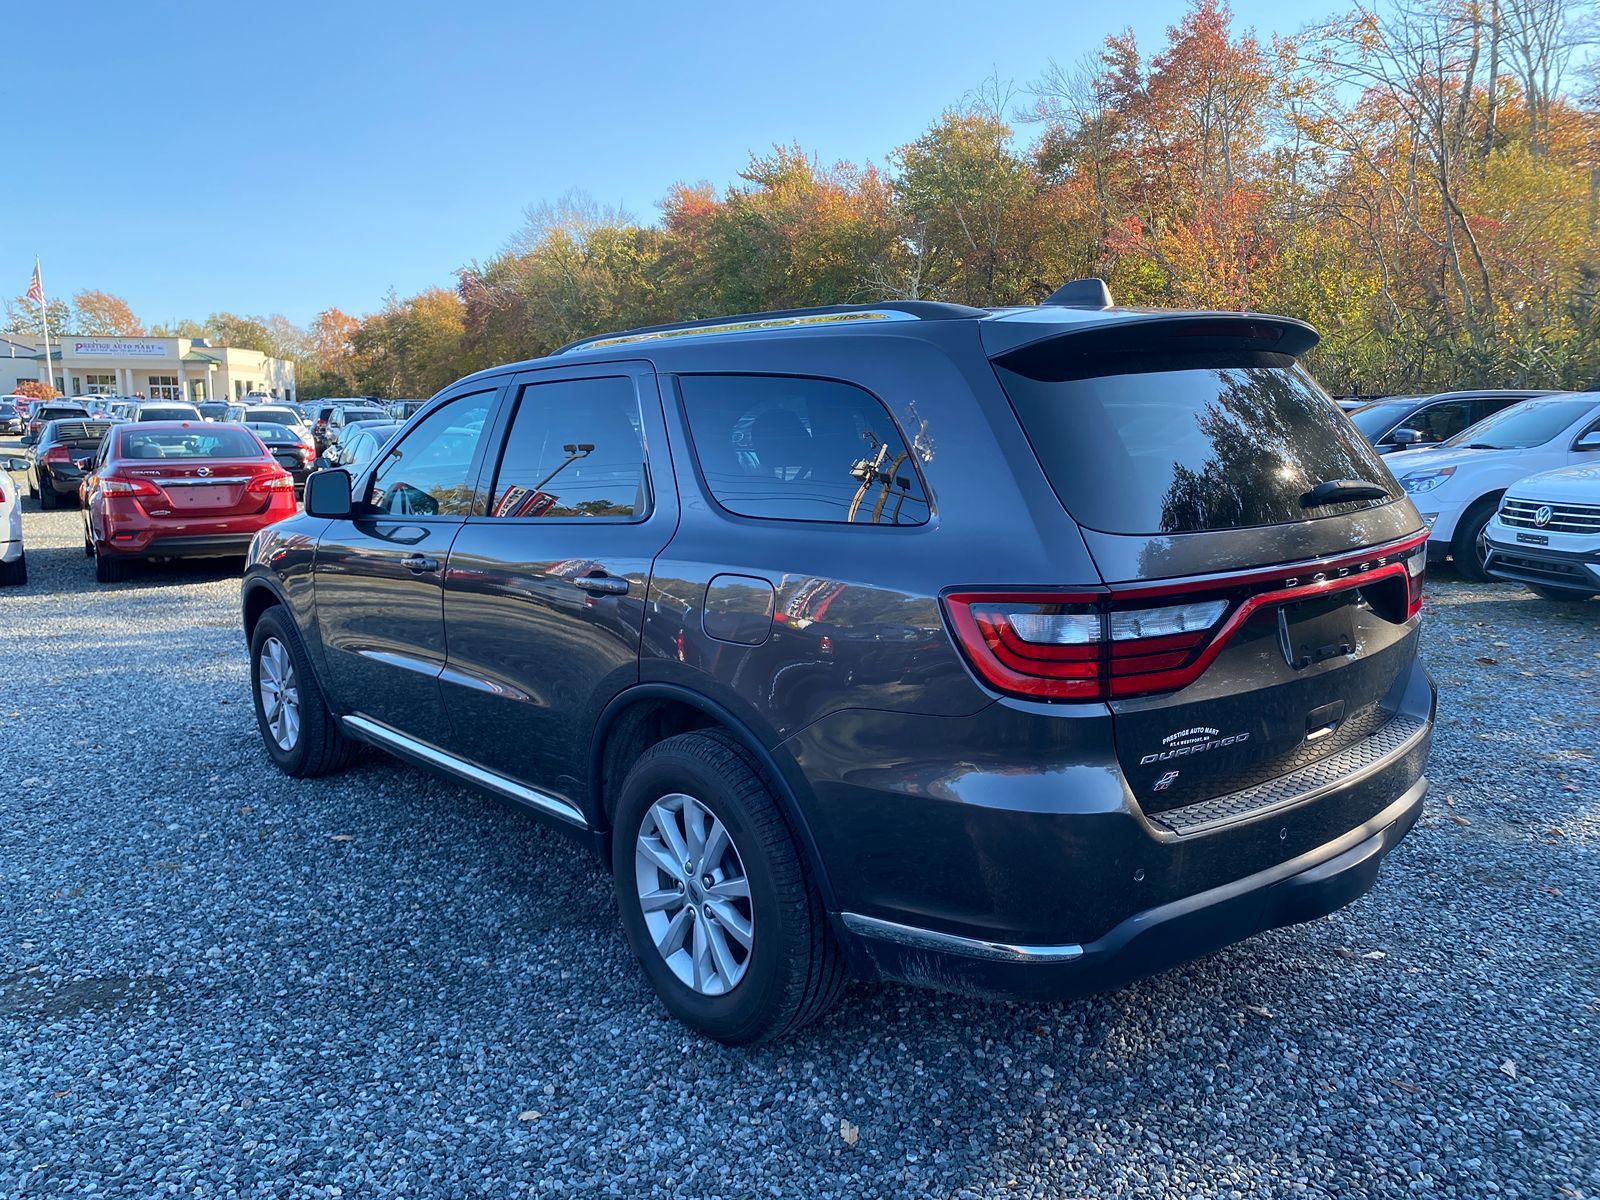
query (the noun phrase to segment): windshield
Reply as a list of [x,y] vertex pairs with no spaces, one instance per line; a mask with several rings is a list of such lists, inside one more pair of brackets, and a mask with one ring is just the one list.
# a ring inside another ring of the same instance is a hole
[[1394,422],[1416,403],[1411,400],[1376,402],[1375,403],[1349,413],[1350,418],[1364,436],[1372,440],[1387,432]]
[[193,429],[142,429],[138,427],[124,427],[119,440],[120,457],[134,459],[213,458],[261,458],[262,450],[255,437],[244,429],[225,426],[209,425]]
[[996,371],[1060,501],[1079,523],[1103,532],[1146,535],[1261,526],[1343,514],[1373,505],[1369,500],[1304,506],[1301,499],[1317,484],[1333,480],[1363,480],[1382,488],[1391,500],[1400,494],[1374,449],[1330,413],[1331,400],[1290,357],[1272,352],[1170,352],[1075,354],[1046,347]]
[[1516,404],[1470,427],[1442,444],[1446,447],[1482,447],[1496,449],[1522,449],[1542,445],[1561,434],[1566,428],[1597,406],[1593,397],[1537,398]]

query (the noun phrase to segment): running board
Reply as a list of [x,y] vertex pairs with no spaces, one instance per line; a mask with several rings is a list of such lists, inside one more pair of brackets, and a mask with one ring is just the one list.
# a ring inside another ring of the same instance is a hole
[[343,716],[340,721],[351,733],[360,739],[438,768],[462,779],[582,829],[588,829],[588,823],[580,810],[568,802],[528,787],[431,745],[414,739],[387,726],[360,716]]

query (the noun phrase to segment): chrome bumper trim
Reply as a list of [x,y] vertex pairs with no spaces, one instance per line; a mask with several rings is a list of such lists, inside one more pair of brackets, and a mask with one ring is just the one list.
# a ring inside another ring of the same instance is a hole
[[1052,963],[1073,961],[1084,954],[1083,946],[1075,944],[1051,945],[1017,945],[972,938],[901,924],[846,911],[840,915],[846,928],[857,935],[884,940],[919,949],[992,961],[1024,963]]

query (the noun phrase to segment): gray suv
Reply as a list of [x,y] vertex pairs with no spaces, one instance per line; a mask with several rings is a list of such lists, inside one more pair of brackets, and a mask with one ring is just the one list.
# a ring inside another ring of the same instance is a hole
[[256,713],[268,754],[295,777],[335,771],[364,742],[523,806],[586,845],[613,874],[627,941],[669,1011],[696,1029],[731,1044],[777,1036],[825,1012],[850,976],[1047,999],[1103,989],[1205,954],[1260,930],[1322,915],[1362,895],[1422,809],[1435,693],[1416,656],[1427,530],[1381,460],[1296,361],[1317,339],[1302,322],[1260,315],[1115,309],[1099,280],[1071,283],[1040,307],[987,310],[924,301],[766,313],[611,334],[467,377],[434,397],[372,463],[310,476],[304,513],[257,535],[242,586]]

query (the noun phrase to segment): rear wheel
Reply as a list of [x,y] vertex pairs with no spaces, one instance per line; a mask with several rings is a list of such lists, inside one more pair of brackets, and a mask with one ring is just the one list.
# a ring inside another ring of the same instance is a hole
[[59,506],[59,500],[48,477],[41,473],[37,494],[38,499],[41,510],[53,510]]
[[843,962],[819,899],[775,797],[751,754],[733,738],[718,731],[700,731],[669,738],[645,753],[628,773],[619,796],[613,842],[614,876],[624,930],[643,971],[670,1012],[688,1026],[727,1044],[749,1044],[784,1035],[821,1016],[838,999],[846,979]]
[[1595,595],[1594,591],[1579,589],[1571,589],[1563,587],[1530,583],[1525,585],[1536,595],[1545,600],[1558,602],[1581,601],[1589,599]]
[[91,544],[90,552],[94,560],[97,583],[111,583],[126,580],[133,572],[135,565],[133,560],[108,556],[99,552],[98,544]]
[[0,562],[0,586],[20,586],[27,583],[28,576],[25,552],[12,562]]
[[323,696],[296,626],[280,606],[269,608],[259,619],[251,638],[252,691],[258,726],[269,755],[281,771],[295,778],[309,778],[337,771],[347,765],[355,746],[343,735]]
[[1487,549],[1483,534],[1498,505],[1498,498],[1488,497],[1474,504],[1460,518],[1451,542],[1451,555],[1458,574],[1462,579],[1473,582],[1485,582],[1491,579],[1484,567]]

